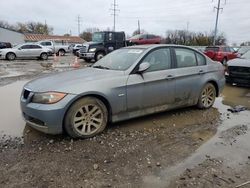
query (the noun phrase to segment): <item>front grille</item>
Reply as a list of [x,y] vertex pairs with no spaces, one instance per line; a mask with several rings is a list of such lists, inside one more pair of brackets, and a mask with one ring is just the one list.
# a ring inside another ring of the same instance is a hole
[[81,52],[79,53],[86,53],[88,51],[88,47],[86,46],[82,46],[84,47],[81,47],[79,51]]
[[23,94],[23,98],[26,99],[29,97],[30,91],[26,89],[24,89]]
[[245,78],[250,78],[250,67],[246,67],[234,66],[229,66],[228,71],[229,69],[229,75],[234,77]]

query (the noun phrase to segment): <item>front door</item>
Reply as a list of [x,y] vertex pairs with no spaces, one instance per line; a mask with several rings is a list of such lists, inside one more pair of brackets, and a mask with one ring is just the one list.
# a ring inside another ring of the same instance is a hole
[[146,62],[150,63],[150,68],[142,74],[131,74],[128,79],[127,84],[127,110],[134,113],[130,116],[138,116],[152,113],[163,110],[170,109],[173,105],[175,97],[175,89],[174,70],[172,70],[172,63],[170,52],[170,48],[165,47],[161,47],[154,50],[150,52],[142,59],[141,63]]

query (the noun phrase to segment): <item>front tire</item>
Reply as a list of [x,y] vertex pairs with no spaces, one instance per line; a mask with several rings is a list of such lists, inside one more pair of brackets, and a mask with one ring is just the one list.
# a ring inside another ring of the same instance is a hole
[[105,53],[103,52],[98,52],[95,56],[95,61],[97,61],[104,57],[105,55]]
[[203,88],[201,93],[199,97],[198,104],[197,103],[198,108],[203,109],[207,109],[213,106],[214,102],[215,102],[216,94],[216,90],[214,85],[210,83],[207,83]]
[[108,112],[106,107],[103,102],[96,98],[92,97],[85,97],[75,102],[70,108],[65,116],[64,127],[69,136],[73,137],[74,138],[87,138],[92,137],[98,134],[104,130],[107,125],[108,119]]
[[8,54],[7,52],[6,58],[7,60],[12,61],[16,59],[16,55],[14,53],[10,52]]

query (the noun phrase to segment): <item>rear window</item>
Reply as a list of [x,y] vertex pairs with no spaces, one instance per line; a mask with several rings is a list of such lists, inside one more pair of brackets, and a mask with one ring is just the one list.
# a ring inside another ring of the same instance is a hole
[[219,51],[219,47],[206,47],[205,51],[211,51],[218,52]]

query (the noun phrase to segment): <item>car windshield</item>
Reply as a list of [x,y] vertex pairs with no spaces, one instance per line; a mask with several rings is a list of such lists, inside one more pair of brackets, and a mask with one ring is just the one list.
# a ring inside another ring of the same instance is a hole
[[101,59],[93,65],[93,68],[107,69],[114,70],[124,71],[128,69],[131,65],[135,63],[135,62],[141,55],[143,53],[144,49],[136,48],[132,49],[120,49],[113,52]]
[[247,51],[246,53],[241,56],[241,58],[246,59],[250,59],[250,51]]
[[94,33],[92,37],[92,41],[95,42],[104,42],[104,33]]
[[141,35],[136,35],[130,38],[131,39],[139,39]]
[[242,47],[238,50],[238,53],[243,54],[244,54],[248,51],[250,50],[250,47]]
[[21,45],[18,45],[14,47],[13,48],[17,49],[22,47],[23,45],[24,44],[19,44]]

